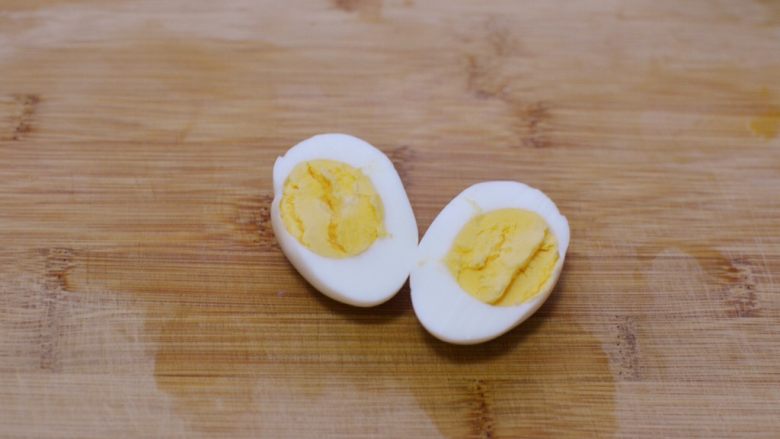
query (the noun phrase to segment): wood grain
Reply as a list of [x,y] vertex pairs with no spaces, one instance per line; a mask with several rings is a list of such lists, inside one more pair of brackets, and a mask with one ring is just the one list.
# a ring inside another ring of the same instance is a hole
[[[780,161],[780,7],[775,1],[534,1],[317,0],[296,2],[245,1],[181,1],[0,0],[0,436],[5,438],[202,437],[775,437],[780,429]],[[367,139],[391,156],[404,180],[422,233],[450,198],[475,181],[516,179],[546,190],[571,222],[573,241],[561,281],[547,304],[527,323],[491,343],[473,347],[446,346],[426,334],[414,317],[407,288],[385,306],[358,310],[323,298],[303,281],[280,253],[269,226],[272,160],[297,141],[320,132],[347,132]]]

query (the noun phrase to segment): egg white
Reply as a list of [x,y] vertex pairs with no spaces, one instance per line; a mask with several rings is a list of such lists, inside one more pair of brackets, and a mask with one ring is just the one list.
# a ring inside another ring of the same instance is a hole
[[[498,337],[521,323],[536,311],[549,296],[560,275],[569,243],[570,232],[567,220],[558,210],[553,201],[540,191],[521,183],[509,181],[495,181],[475,184],[456,196],[438,215],[432,223],[418,246],[417,261],[411,272],[410,279],[412,303],[418,319],[431,334],[444,341],[457,344],[476,344]],[[494,306],[481,302],[462,289],[445,264],[444,260],[459,232],[476,215],[503,208],[516,208],[529,210],[538,213],[548,224],[557,239],[559,257],[552,275],[535,297],[521,304],[513,306]]]
[[[374,306],[389,300],[402,286],[408,277],[418,242],[418,231],[415,217],[400,177],[389,158],[379,150],[363,140],[344,134],[323,134],[312,137],[297,144],[276,160],[273,171],[274,198],[271,208],[272,227],[284,254],[301,275],[320,292],[340,302],[363,307]],[[386,237],[378,238],[366,251],[354,256],[340,259],[323,257],[309,250],[287,231],[281,218],[280,205],[285,181],[292,170],[299,163],[319,159],[328,159],[342,162],[359,169],[370,179],[383,204]]]

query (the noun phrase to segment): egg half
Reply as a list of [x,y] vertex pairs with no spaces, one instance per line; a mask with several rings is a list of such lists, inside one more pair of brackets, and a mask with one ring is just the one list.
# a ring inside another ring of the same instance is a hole
[[415,264],[411,271],[410,282],[413,307],[420,322],[434,336],[444,341],[459,344],[474,344],[484,342],[504,334],[532,315],[546,300],[555,286],[563,266],[570,235],[568,223],[551,199],[540,191],[518,182],[496,181],[475,184],[456,196],[435,218],[419,245]]
[[270,208],[273,230],[284,254],[301,275],[320,292],[338,301],[361,307],[373,306],[389,300],[402,286],[408,277],[418,242],[418,231],[414,214],[399,175],[387,156],[365,141],[345,134],[321,134],[300,142],[276,160],[273,171],[274,199]]

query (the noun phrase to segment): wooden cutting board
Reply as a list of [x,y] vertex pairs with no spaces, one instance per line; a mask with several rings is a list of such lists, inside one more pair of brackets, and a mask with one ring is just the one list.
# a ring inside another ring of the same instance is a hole
[[[0,435],[4,438],[243,437],[777,437],[780,423],[780,3],[772,1],[539,1],[535,2],[444,0],[180,1],[0,0]],[[513,179],[544,189],[570,220],[573,238],[562,279],[547,304],[522,326],[489,344],[469,347],[446,345],[428,335],[414,317],[407,287],[386,305],[362,310],[331,301],[310,288],[283,257],[269,227],[273,159],[299,140],[321,132],[347,132],[364,138],[390,155],[405,182],[422,234],[442,207],[463,188],[483,180]]]

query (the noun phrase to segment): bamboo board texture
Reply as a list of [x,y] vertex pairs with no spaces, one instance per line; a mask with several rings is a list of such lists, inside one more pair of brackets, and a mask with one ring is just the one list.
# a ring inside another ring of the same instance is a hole
[[[0,434],[3,438],[208,437],[628,437],[777,437],[780,423],[780,1],[479,1],[452,0],[172,1],[0,0]],[[376,145],[393,159],[406,185],[422,234],[445,203],[467,186],[483,180],[516,179],[547,191],[571,222],[573,240],[561,280],[547,304],[524,325],[489,344],[464,348],[444,344],[427,335],[414,317],[407,287],[382,307],[361,310],[333,302],[311,289],[283,257],[269,227],[273,159],[299,140],[321,132],[350,132]]]

